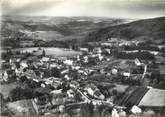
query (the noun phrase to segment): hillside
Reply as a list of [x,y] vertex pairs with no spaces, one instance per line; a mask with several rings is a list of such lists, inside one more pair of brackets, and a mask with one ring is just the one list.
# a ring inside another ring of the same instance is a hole
[[110,37],[116,37],[128,40],[141,39],[150,39],[154,41],[157,40],[163,40],[165,37],[165,17],[158,17],[160,18],[148,19],[140,20],[125,24],[118,25],[116,26],[112,26],[100,29],[89,34],[87,37],[86,41],[90,42],[95,41],[105,40],[106,39]]
[[[5,46],[20,47],[19,44],[21,40],[22,42],[26,40],[30,41],[36,41],[41,40],[46,42],[44,43],[50,43],[49,46],[53,41],[53,43],[57,41],[63,42],[70,41],[74,40],[76,42],[80,42],[84,40],[88,34],[97,30],[101,28],[110,27],[108,26],[118,25],[128,21],[125,19],[114,19],[110,18],[92,17],[20,17],[19,19],[14,17],[4,17],[2,23],[2,45]],[[25,42],[28,43],[27,41]]]

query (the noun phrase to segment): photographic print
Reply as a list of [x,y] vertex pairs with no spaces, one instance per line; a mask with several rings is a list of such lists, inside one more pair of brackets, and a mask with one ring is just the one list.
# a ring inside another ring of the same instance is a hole
[[0,116],[5,117],[165,117],[165,0],[0,0],[0,61],[1,65],[0,70]]

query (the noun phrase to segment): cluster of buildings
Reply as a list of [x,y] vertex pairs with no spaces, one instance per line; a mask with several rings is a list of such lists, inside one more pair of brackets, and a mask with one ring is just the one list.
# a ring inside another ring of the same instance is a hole
[[[115,91],[108,97],[97,84],[101,83],[102,81],[106,82],[104,78],[102,79],[98,79],[94,82],[96,73],[106,77],[107,83],[130,85],[136,85],[136,87],[141,87],[141,85],[145,86],[149,86],[149,82],[142,85],[141,82],[146,81],[146,77],[150,77],[152,73],[152,67],[153,63],[146,61],[142,61],[137,58],[133,60],[120,60],[113,57],[115,50],[114,46],[118,46],[117,47],[125,45],[129,46],[133,44],[138,45],[138,42],[123,41],[116,43],[118,41],[116,39],[112,39],[107,42],[100,43],[100,47],[96,47],[91,51],[87,48],[78,48],[82,53],[81,55],[69,57],[57,57],[47,56],[45,52],[35,56],[32,52],[28,57],[17,56],[13,56],[2,62],[2,66],[1,83],[10,84],[8,83],[17,82],[20,90],[29,90],[29,94],[22,93],[23,97],[17,98],[14,93],[10,93],[7,100],[5,105],[6,109],[4,113],[20,115],[49,115],[76,116],[80,116],[82,110],[81,106],[85,104],[89,105],[93,105],[92,111],[96,111],[98,107],[103,106],[105,110],[107,109],[111,109],[111,112],[107,111],[113,117],[123,117],[129,114],[139,115],[147,113],[146,109],[152,109],[157,107],[164,108],[165,104],[163,95],[160,99],[161,103],[155,103],[156,98],[159,98],[159,94],[165,94],[164,90],[155,89],[151,87],[143,90],[143,95],[138,95],[139,92],[141,94],[142,89],[135,88],[135,91],[131,91],[120,100],[124,100],[119,104],[115,103],[116,98],[117,100],[118,93],[114,93]],[[153,98],[151,92],[155,92]],[[110,98],[116,96],[114,100]],[[153,109],[151,115],[155,113]],[[138,99],[134,99],[137,95]],[[150,101],[146,99],[152,99],[154,99]],[[145,109],[145,113],[144,113],[143,109]],[[92,76],[94,79],[91,79]]]

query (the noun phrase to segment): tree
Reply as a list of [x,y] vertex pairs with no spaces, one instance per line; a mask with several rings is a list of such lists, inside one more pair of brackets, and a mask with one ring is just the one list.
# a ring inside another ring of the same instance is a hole
[[80,107],[80,113],[79,117],[90,117],[89,109],[88,104],[82,104]]
[[30,88],[26,88],[24,89],[20,87],[16,87],[16,88],[10,91],[9,96],[9,97],[11,101],[15,101],[23,99],[31,99],[33,97],[32,93],[33,95],[33,90]]
[[59,69],[55,67],[51,69],[51,76],[58,77],[62,76],[61,75],[61,73]]
[[88,105],[89,109],[89,113],[91,117],[94,113],[94,106],[92,102],[92,100]]
[[42,56],[45,56],[46,54],[45,50],[42,51]]

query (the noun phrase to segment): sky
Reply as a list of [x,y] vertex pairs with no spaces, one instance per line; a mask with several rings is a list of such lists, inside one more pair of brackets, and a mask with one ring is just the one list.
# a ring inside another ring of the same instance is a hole
[[160,17],[165,16],[165,0],[0,0],[1,2],[1,14],[8,15],[39,16],[87,16],[108,17],[129,18],[147,18]]

